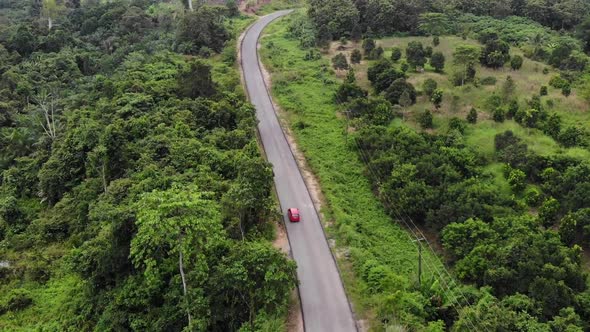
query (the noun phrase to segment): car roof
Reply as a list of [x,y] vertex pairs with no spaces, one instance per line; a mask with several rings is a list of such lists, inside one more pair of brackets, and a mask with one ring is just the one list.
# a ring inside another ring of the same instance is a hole
[[290,209],[291,213],[296,214],[300,213],[299,212],[297,208],[290,208],[289,211]]

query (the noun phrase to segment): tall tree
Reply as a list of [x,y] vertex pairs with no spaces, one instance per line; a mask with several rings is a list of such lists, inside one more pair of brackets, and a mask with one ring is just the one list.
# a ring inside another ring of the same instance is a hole
[[457,65],[463,66],[463,75],[461,83],[462,86],[464,84],[468,69],[473,67],[477,62],[479,58],[480,52],[479,48],[475,46],[471,45],[459,45],[455,50],[453,54],[453,62]]
[[137,205],[137,233],[131,243],[130,255],[134,265],[142,270],[149,284],[157,284],[163,269],[174,262],[174,255],[177,255],[177,266],[182,282],[182,287],[189,326],[193,326],[192,317],[193,304],[189,294],[189,284],[186,276],[188,271],[207,271],[206,251],[223,241],[223,230],[220,220],[219,206],[211,199],[210,194],[201,192],[196,186],[184,187],[180,185],[173,185],[170,189],[162,191],[157,190],[143,195]]

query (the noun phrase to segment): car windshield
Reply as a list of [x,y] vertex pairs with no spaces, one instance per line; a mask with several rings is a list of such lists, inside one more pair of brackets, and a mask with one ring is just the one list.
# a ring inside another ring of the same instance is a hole
[[300,214],[296,213],[291,214],[294,216],[292,217],[299,217],[299,215]]

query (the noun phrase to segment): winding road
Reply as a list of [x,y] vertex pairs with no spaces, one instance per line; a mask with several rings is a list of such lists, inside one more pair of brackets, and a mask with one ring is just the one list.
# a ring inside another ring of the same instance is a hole
[[297,264],[297,272],[300,283],[299,288],[305,331],[310,332],[323,331],[338,332],[357,331],[351,308],[347,299],[337,266],[326,239],[323,229],[309,193],[276,114],[261,71],[257,51],[258,40],[263,29],[275,19],[291,12],[289,11],[279,11],[261,18],[246,31],[241,46],[241,65],[246,86],[250,100],[257,110],[258,128],[267,159],[273,165],[275,185],[283,213],[290,207],[298,207],[302,218],[300,223],[291,223],[284,217],[292,255]]

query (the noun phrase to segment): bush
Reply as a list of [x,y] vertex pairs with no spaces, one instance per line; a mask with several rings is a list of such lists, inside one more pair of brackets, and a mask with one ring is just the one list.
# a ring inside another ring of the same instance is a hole
[[321,59],[321,53],[319,52],[315,49],[309,49],[304,57],[304,60],[307,61],[312,61]]
[[454,130],[456,130],[462,134],[464,134],[464,133],[466,126],[464,120],[462,120],[456,117],[454,117],[449,120],[449,129]]
[[494,110],[493,115],[493,120],[496,122],[504,122],[505,118],[505,113],[506,113],[504,109],[500,107],[498,107]]
[[508,182],[512,189],[516,192],[520,192],[525,188],[526,184],[526,175],[522,170],[518,169],[512,169],[509,174],[508,178]]
[[392,50],[391,59],[393,62],[397,62],[401,57],[402,53],[401,49],[398,47],[394,47]]
[[351,63],[356,64],[360,63],[360,62],[362,59],[362,55],[359,49],[354,49],[351,54],[350,59]]
[[549,85],[557,89],[561,89],[564,86],[568,84],[568,81],[563,78],[559,75],[554,75],[549,81]]
[[510,61],[510,65],[513,70],[519,70],[522,66],[523,62],[523,58],[522,57],[518,55],[514,55],[511,59]]
[[540,92],[540,96],[546,96],[548,93],[547,86],[543,85],[542,87],[541,85]]
[[433,53],[430,60],[430,64],[434,69],[437,72],[442,72],[444,68],[445,60],[445,59],[444,55],[440,52],[437,52]]
[[431,46],[426,46],[424,49],[424,55],[429,58],[432,56],[433,52],[433,50]]
[[420,125],[423,129],[433,128],[433,116],[430,110],[425,110],[425,111],[419,114],[418,117],[418,121]]
[[335,70],[344,70],[348,69],[348,63],[345,55],[341,53],[339,53],[332,58],[332,64]]
[[571,93],[571,86],[568,84],[567,84],[562,87],[561,92],[565,97],[568,97]]
[[368,56],[376,47],[375,41],[371,38],[367,38],[363,40],[362,46],[365,56]]
[[466,118],[467,122],[472,123],[470,124],[475,124],[477,121],[477,117],[478,117],[476,109],[472,107],[468,114]]
[[527,189],[524,195],[525,202],[526,202],[528,206],[533,207],[535,207],[539,205],[542,197],[539,191],[535,188],[531,188]]
[[4,302],[0,307],[0,312],[13,311],[19,311],[24,309],[31,305],[33,302],[31,295],[29,291],[23,288],[17,288],[10,291]]
[[435,47],[439,45],[440,43],[440,41],[439,36],[434,36],[433,39],[432,43]]
[[496,77],[490,76],[488,76],[481,79],[480,80],[480,84],[483,85],[495,85],[497,81]]
[[431,97],[433,92],[437,89],[437,82],[434,80],[430,78],[428,78],[423,82],[422,87],[424,94],[428,96],[429,98]]

